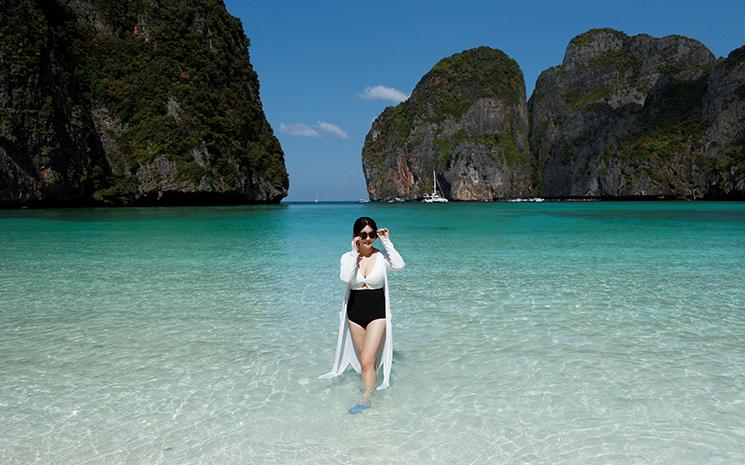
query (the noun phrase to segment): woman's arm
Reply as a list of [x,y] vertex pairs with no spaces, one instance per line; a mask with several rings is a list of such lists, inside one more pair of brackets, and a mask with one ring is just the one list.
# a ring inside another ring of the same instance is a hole
[[355,241],[352,241],[353,250],[342,255],[340,261],[340,278],[343,282],[348,283],[354,278],[358,270],[359,253]]
[[404,269],[405,263],[401,255],[397,252],[389,238],[387,237],[381,237],[381,241],[385,249],[386,266],[387,270],[399,270]]

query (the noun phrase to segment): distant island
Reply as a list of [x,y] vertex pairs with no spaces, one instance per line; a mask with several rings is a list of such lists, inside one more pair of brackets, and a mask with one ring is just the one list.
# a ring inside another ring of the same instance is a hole
[[126,0],[113,2],[97,0],[33,0],[6,3],[0,22],[0,207],[54,206],[277,203],[287,195],[289,183],[282,149],[265,117],[259,97],[259,80],[248,59],[248,40],[238,19],[229,14],[221,0],[204,0],[199,2]]
[[385,109],[373,123],[362,150],[363,170],[371,200],[420,199],[432,190],[433,170],[444,195],[451,200],[504,200],[535,197],[560,199],[745,199],[745,46],[732,51],[727,58],[718,59],[699,41],[676,35],[654,38],[644,34],[629,36],[613,29],[593,29],[570,40],[562,64],[541,72],[532,96],[526,101],[524,77],[517,63],[501,51],[481,46],[441,60],[419,81],[408,101]]

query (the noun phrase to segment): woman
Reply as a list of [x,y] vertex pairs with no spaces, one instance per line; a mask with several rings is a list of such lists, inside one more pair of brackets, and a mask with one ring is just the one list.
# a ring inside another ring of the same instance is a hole
[[[359,413],[370,406],[370,398],[377,382],[377,370],[383,364],[383,383],[376,388],[380,390],[388,387],[392,360],[392,341],[391,318],[387,280],[387,270],[401,270],[405,263],[390,241],[388,228],[378,229],[374,219],[367,217],[360,217],[354,222],[353,231],[352,250],[342,255],[340,261],[340,277],[347,285],[340,313],[339,333],[334,363],[331,370],[319,378],[331,378],[342,374],[349,364],[361,375],[362,387],[362,395],[358,403],[349,410],[350,413]],[[379,236],[385,250],[377,249],[372,245]],[[379,364],[375,364],[380,347],[383,341],[383,349]]]

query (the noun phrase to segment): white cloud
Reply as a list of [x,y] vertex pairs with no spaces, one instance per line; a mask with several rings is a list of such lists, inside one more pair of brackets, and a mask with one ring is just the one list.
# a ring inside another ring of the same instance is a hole
[[366,87],[363,91],[358,94],[361,99],[368,100],[386,100],[398,103],[405,101],[409,96],[394,88],[387,87],[380,85],[372,87]]
[[308,137],[321,137],[320,133],[316,130],[306,124],[302,123],[289,124],[287,125],[280,123],[280,132],[291,135],[295,136]]
[[321,121],[317,121],[319,122],[315,126],[322,130],[333,134],[342,139],[348,139],[348,134],[338,126],[333,124]]

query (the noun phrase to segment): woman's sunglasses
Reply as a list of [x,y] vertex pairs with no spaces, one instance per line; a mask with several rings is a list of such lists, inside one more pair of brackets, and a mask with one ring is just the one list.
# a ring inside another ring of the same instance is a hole
[[365,232],[361,232],[357,235],[363,240],[365,240],[369,237],[368,236],[372,239],[376,239],[378,236],[378,235],[376,231],[373,231],[369,233]]

